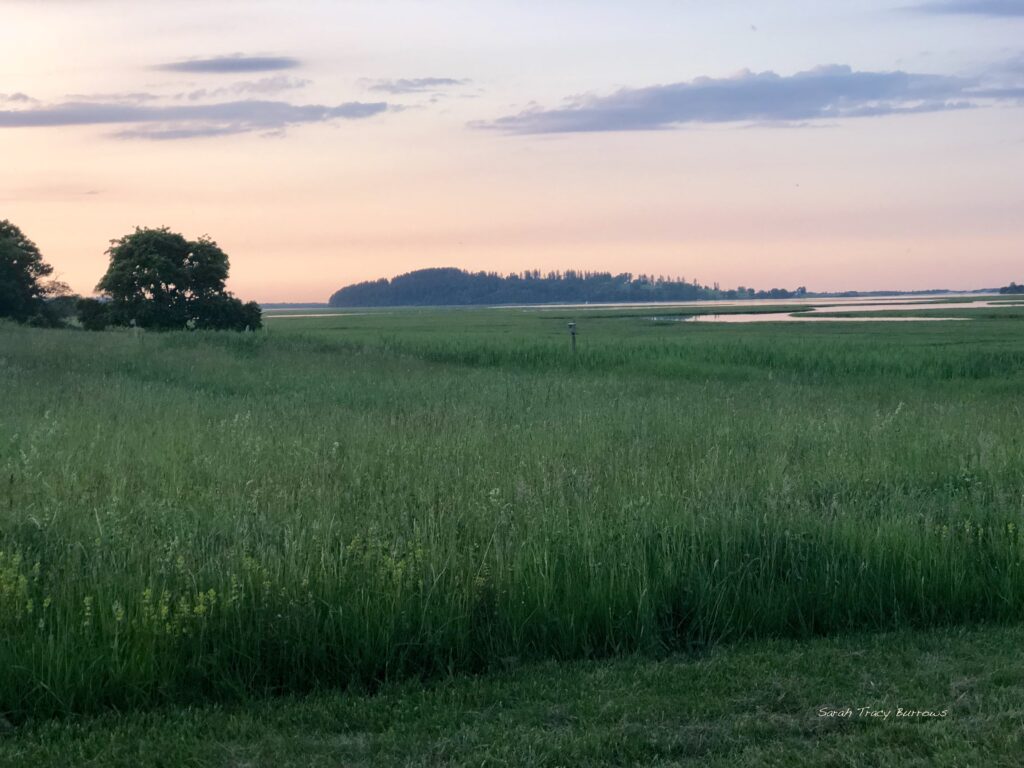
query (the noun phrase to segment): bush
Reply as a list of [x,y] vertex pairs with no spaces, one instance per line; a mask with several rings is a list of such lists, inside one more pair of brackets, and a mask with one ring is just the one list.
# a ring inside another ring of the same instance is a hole
[[192,305],[192,318],[195,329],[228,330],[242,331],[262,328],[262,311],[256,302],[244,303],[230,294],[225,295],[217,295],[201,300],[194,301]]
[[110,309],[107,303],[91,298],[83,298],[78,301],[77,308],[79,321],[84,329],[91,331],[103,331],[111,322]]

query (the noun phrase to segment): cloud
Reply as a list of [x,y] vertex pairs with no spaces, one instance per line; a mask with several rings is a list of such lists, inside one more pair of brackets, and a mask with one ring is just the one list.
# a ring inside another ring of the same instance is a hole
[[925,13],[940,14],[973,15],[1000,17],[1024,17],[1024,0],[941,0],[914,6],[913,10]]
[[77,94],[69,94],[65,97],[72,102],[106,102],[139,104],[158,100],[162,97],[156,94],[143,92],[124,92],[119,93]]
[[26,104],[37,103],[37,100],[24,93],[19,92],[11,94],[6,94],[0,93],[0,102],[5,103],[19,103]]
[[537,107],[474,126],[516,133],[546,133],[669,129],[683,124],[740,122],[779,123],[953,110],[977,106],[977,99],[997,99],[1010,97],[997,91],[972,93],[979,83],[970,79],[939,75],[892,72],[857,72],[846,66],[830,65],[786,76],[772,72],[754,73],[745,71],[728,78],[701,77],[691,81],[640,88],[627,88],[606,96],[587,95],[570,100],[564,107],[547,109]]
[[95,197],[103,194],[104,190],[65,183],[23,186],[15,186],[0,193],[0,202],[38,200],[73,200],[85,197]]
[[973,92],[973,95],[980,98],[988,98],[1000,100],[1024,100],[1024,87],[1008,87],[1004,88],[998,88],[984,89]]
[[247,73],[288,70],[298,67],[302,63],[297,59],[289,57],[247,56],[240,54],[201,59],[192,59],[168,63],[157,67],[157,69],[171,72],[201,74]]
[[303,88],[311,83],[310,80],[281,75],[277,75],[253,81],[236,82],[228,86],[214,89],[200,89],[184,94],[179,94],[176,98],[186,98],[193,101],[216,98],[251,95],[266,95]]
[[997,76],[1016,78],[1024,77],[1024,54],[1022,54],[998,63],[990,67],[990,72]]
[[362,80],[361,83],[370,90],[392,94],[419,93],[469,84],[470,80],[464,79],[429,77],[424,78],[367,80]]
[[[205,88],[166,96],[161,94],[146,92],[101,93],[89,94],[68,94],[65,98],[69,103],[92,102],[122,104],[142,104],[170,99],[177,100],[201,101],[214,99],[237,98],[253,95],[258,96],[266,96],[289,90],[301,89],[311,84],[310,80],[283,75],[276,75],[252,81],[239,81],[226,86],[210,89]],[[21,94],[15,94],[19,99],[12,97],[8,99],[39,103]],[[0,101],[5,101],[4,96],[0,93]]]
[[201,105],[146,106],[141,104],[74,102],[23,110],[0,110],[0,128],[16,128],[97,125],[131,125],[115,135],[124,138],[175,139],[215,136],[253,132],[277,133],[292,125],[367,118],[391,109],[386,102],[350,102],[335,106],[313,105],[295,105],[278,101],[243,100]]

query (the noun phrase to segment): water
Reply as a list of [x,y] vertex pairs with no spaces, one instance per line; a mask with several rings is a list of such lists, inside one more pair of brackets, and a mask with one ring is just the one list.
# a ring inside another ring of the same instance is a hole
[[[997,306],[1024,306],[1020,301],[979,299],[963,302],[947,302],[948,298],[968,298],[978,294],[944,294],[940,297],[895,297],[890,300],[879,301],[879,297],[864,297],[827,299],[813,298],[786,299],[722,300],[695,302],[664,302],[526,305],[492,307],[492,309],[518,309],[524,311],[598,310],[617,309],[658,308],[702,309],[710,307],[789,306],[812,306],[809,310],[796,313],[789,311],[758,313],[704,314],[674,317],[651,317],[651,321],[668,322],[721,322],[725,323],[837,321],[848,322],[880,322],[966,320],[970,317],[939,318],[933,317],[815,317],[813,313],[849,313],[895,309],[964,309]],[[388,312],[352,312],[310,311],[300,308],[269,310],[263,314],[266,319],[351,317],[372,314],[392,314]]]
[[[852,314],[867,311],[902,309],[947,309],[956,310],[996,306],[1023,306],[1014,302],[979,300],[965,302],[903,301],[864,303],[847,302],[831,304],[817,305],[808,311],[797,312],[715,314],[695,315],[676,318],[677,322],[714,322],[737,323],[776,322],[896,322],[955,321],[969,320],[971,317],[941,317],[919,316],[887,317],[863,317]],[[850,317],[817,317],[814,313],[844,314]],[[663,318],[650,318],[655,321]]]
[[[313,318],[319,318],[361,316],[372,314],[367,312],[323,312],[311,313],[293,314],[289,311],[285,310],[289,314],[276,314],[277,310],[270,310],[264,313],[263,319],[290,319]],[[379,313],[383,315],[388,313]]]
[[[587,309],[602,310],[607,309],[697,307],[720,306],[787,306],[795,305],[804,306],[840,306],[849,305],[859,307],[883,304],[891,308],[907,305],[948,303],[947,299],[983,297],[995,297],[999,294],[969,294],[952,293],[930,296],[882,296],[860,297],[765,299],[734,300],[727,299],[700,301],[674,301],[619,303],[579,303],[506,305],[490,307],[494,309],[519,309],[535,311],[555,311],[565,309]],[[955,306],[964,306],[964,303],[956,303]]]

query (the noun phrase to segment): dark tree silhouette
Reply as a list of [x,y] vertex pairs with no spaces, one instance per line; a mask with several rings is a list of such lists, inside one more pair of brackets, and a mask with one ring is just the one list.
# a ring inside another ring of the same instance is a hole
[[86,330],[95,331],[103,331],[110,323],[110,308],[106,302],[102,302],[94,298],[83,298],[78,301],[77,310],[80,325]]
[[575,302],[695,301],[709,299],[788,298],[795,294],[783,288],[756,292],[752,289],[725,290],[679,279],[622,273],[565,271],[542,274],[536,270],[505,276],[491,272],[472,273],[453,268],[433,268],[415,271],[392,278],[360,283],[342,288],[330,297],[329,304],[336,307],[351,306],[452,305]]
[[[189,328],[241,330],[259,328],[262,324],[260,308],[254,301],[244,304],[225,289],[229,266],[228,257],[213,240],[205,236],[192,242],[165,227],[154,229],[138,228],[132,233],[112,242],[108,252],[111,264],[96,289],[109,298],[105,319],[115,325],[128,325],[134,322],[137,326],[156,329],[176,329]],[[96,326],[101,324],[102,312],[95,307],[83,305],[91,315],[90,319]]]
[[1,220],[0,225],[0,316],[23,322],[46,318],[46,301],[59,284],[42,281],[53,273],[53,267],[45,263],[37,246],[16,226],[8,220]]

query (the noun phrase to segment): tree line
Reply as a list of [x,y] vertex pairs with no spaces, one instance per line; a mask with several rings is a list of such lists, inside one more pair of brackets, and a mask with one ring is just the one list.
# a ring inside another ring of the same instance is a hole
[[0,317],[39,326],[57,327],[69,324],[75,317],[86,330],[102,330],[110,326],[131,326],[157,330],[196,329],[241,330],[260,328],[262,324],[262,311],[256,302],[244,303],[225,289],[230,262],[226,253],[208,236],[191,241],[167,228],[141,228],[110,243],[108,269],[97,285],[98,298],[75,296],[65,284],[52,279],[53,267],[46,263],[38,247],[14,224],[4,219],[0,224]]
[[709,286],[679,278],[627,273],[614,275],[608,272],[554,271],[543,274],[538,270],[503,275],[495,272],[470,272],[454,268],[433,268],[414,271],[391,278],[359,283],[342,288],[331,296],[329,302],[333,307],[410,306],[499,304],[531,304],[563,302],[582,303],[672,301],[692,301],[718,299],[784,299],[805,296],[807,288],[758,290],[743,286],[732,289],[722,289],[716,284]]

